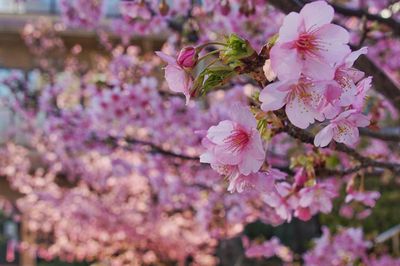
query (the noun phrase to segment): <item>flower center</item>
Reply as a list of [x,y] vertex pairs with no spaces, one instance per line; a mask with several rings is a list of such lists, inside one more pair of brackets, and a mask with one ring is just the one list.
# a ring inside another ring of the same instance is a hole
[[250,141],[250,137],[249,135],[244,129],[240,128],[236,128],[232,130],[231,135],[224,140],[228,145],[228,149],[232,151],[233,152],[238,152],[243,150],[249,142]]
[[295,42],[295,48],[302,54],[309,53],[313,53],[319,49],[318,46],[318,41],[316,37],[312,34],[308,33],[301,33],[299,37]]

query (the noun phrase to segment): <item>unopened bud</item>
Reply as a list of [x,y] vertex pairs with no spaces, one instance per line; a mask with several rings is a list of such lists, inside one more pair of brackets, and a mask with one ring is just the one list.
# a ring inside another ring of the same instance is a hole
[[177,59],[177,63],[182,67],[189,68],[193,68],[197,63],[198,55],[195,48],[193,47],[184,47],[180,52]]
[[296,186],[299,187],[303,187],[306,182],[307,182],[308,178],[307,174],[304,168],[302,166],[296,173],[294,177]]

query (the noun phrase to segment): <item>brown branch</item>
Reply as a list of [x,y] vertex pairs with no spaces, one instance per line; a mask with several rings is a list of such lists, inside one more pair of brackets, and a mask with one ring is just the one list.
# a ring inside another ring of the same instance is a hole
[[[199,161],[199,157],[197,156],[193,156],[172,152],[174,151],[167,150],[151,142],[128,137],[121,140],[129,144],[135,145],[139,145],[148,148],[150,153],[155,153],[180,159],[186,160]],[[114,137],[110,137],[105,140],[107,144],[114,145],[112,146],[117,146],[119,140]]]
[[376,138],[381,140],[388,141],[400,142],[400,128],[392,128],[394,129],[389,128],[385,129],[381,129],[380,131],[375,131],[365,128],[360,128],[360,135],[369,137]]
[[150,148],[150,152],[157,153],[159,154],[173,157],[186,160],[191,160],[198,161],[200,157],[195,156],[191,156],[183,154],[177,153],[164,149],[161,147],[153,143],[147,141],[139,140],[132,138],[125,138],[125,141],[130,144],[134,144],[139,145],[146,146]]

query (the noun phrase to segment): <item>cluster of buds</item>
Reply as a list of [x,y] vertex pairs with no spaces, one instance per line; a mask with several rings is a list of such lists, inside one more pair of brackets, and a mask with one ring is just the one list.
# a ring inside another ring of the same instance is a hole
[[[165,69],[165,75],[169,88],[173,91],[183,93],[186,97],[187,101],[192,97],[203,95],[215,88],[224,85],[236,74],[240,72],[241,68],[247,60],[256,54],[255,50],[251,46],[248,41],[243,39],[233,33],[222,43],[217,42],[207,43],[198,47],[186,47],[181,50],[176,59],[161,52],[157,52],[158,56],[168,63]],[[218,57],[210,63],[198,74],[196,78],[193,78],[192,71],[200,61],[204,60],[210,56],[218,54]],[[199,53],[206,47],[211,45],[217,45],[223,47],[219,49],[215,49],[199,58]]]

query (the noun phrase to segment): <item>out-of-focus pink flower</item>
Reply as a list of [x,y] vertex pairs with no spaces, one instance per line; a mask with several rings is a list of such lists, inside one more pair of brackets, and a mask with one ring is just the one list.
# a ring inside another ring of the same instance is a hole
[[332,202],[333,198],[337,197],[337,193],[335,187],[329,183],[319,183],[313,186],[303,188],[298,192],[299,198],[299,207],[303,208],[307,208],[310,210],[310,214],[313,215],[319,212],[328,213],[332,210]]
[[274,237],[260,244],[256,244],[254,243],[250,244],[248,238],[244,237],[242,241],[245,248],[245,253],[246,257],[251,258],[270,258],[276,256],[286,262],[290,262],[293,261],[293,255],[290,249],[282,244],[278,238]]
[[[353,265],[361,259],[366,263],[367,255],[367,249],[372,244],[364,239],[362,230],[358,228],[349,228],[344,230],[333,236],[331,236],[328,229],[324,226],[323,230],[323,234],[321,238],[315,240],[315,247],[303,255],[305,265],[310,266],[330,265],[334,266]],[[366,265],[370,265],[367,262]]]
[[293,214],[292,213],[294,209],[298,206],[298,199],[295,194],[291,194],[293,190],[292,189],[291,185],[285,182],[280,182],[275,185],[274,190],[269,193],[263,195],[264,202],[270,206],[275,209],[275,211],[281,218],[290,222],[292,218]]
[[167,83],[169,87],[172,91],[185,94],[186,99],[186,103],[188,103],[190,96],[190,90],[193,84],[193,79],[191,75],[177,63],[176,59],[162,52],[159,51],[155,53],[163,60],[168,64],[165,69],[165,76]]
[[358,140],[359,136],[359,132],[358,127],[363,127],[368,126],[370,122],[368,117],[360,113],[354,109],[344,111],[344,112],[338,115],[335,119],[331,120],[329,125],[322,129],[315,137],[314,142],[315,146],[325,147],[330,143],[333,138],[337,142],[352,145]]
[[264,111],[271,111],[281,109],[286,103],[285,111],[291,123],[300,128],[307,128],[312,123],[314,123],[315,119],[322,121],[324,117],[320,111],[325,103],[325,95],[327,84],[326,82],[316,82],[306,78],[300,78],[299,80],[279,81],[273,83],[265,87],[261,92],[259,98],[262,103],[261,108]]
[[341,206],[341,207],[339,211],[340,216],[350,219],[351,218],[354,216],[354,210],[352,206],[348,205],[345,205]]
[[220,122],[217,126],[213,126],[208,129],[206,137],[209,142],[207,147],[208,151],[200,156],[200,161],[208,163],[215,160],[222,165],[226,165],[237,166],[238,171],[240,174],[247,175],[258,172],[262,165],[265,159],[265,152],[260,135],[257,129],[257,124],[255,119],[249,109],[242,106],[236,105],[231,108],[231,120],[225,120]]
[[148,7],[145,3],[139,3],[142,1],[120,1],[120,11],[122,16],[125,20],[136,19],[151,20],[152,16],[151,12]]
[[270,51],[272,67],[280,80],[294,79],[299,78],[301,74],[317,79],[324,79],[331,80],[334,76],[334,64],[341,61],[346,55],[350,53],[350,49],[347,44],[349,41],[349,34],[344,28],[330,23],[333,18],[334,12],[333,8],[324,1],[315,1],[303,7],[300,13],[292,12],[285,17],[283,24],[279,31],[279,37],[276,43]]
[[252,173],[246,176],[241,174],[239,175],[231,175],[228,177],[229,181],[229,185],[228,190],[232,193],[236,191],[240,193],[247,189],[254,189],[263,192],[267,192],[272,190],[274,186],[275,180],[282,180],[286,178],[286,174],[276,169],[272,168],[265,172]]
[[355,201],[360,202],[366,206],[370,207],[374,207],[376,203],[376,200],[379,199],[380,195],[380,193],[376,191],[353,191],[347,195],[345,199],[345,202],[348,203],[352,201]]
[[177,59],[177,63],[182,67],[187,68],[193,68],[197,63],[198,54],[197,53],[195,48],[193,47],[184,47],[180,52]]

